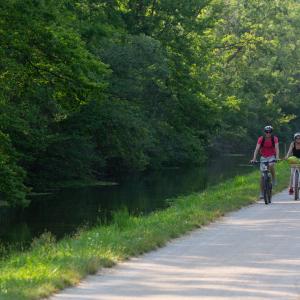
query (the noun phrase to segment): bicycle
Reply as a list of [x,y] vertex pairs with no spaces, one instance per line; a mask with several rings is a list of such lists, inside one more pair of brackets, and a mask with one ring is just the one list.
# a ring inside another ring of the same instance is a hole
[[292,164],[291,167],[296,168],[294,169],[293,178],[294,195],[294,200],[299,200],[300,181],[300,164]]
[[252,163],[259,164],[260,164],[261,175],[263,179],[263,195],[265,204],[268,205],[270,202],[271,204],[272,194],[272,185],[271,174],[269,168],[269,164],[272,163],[276,163],[277,161],[278,160],[274,160],[270,161],[262,162],[256,161]]

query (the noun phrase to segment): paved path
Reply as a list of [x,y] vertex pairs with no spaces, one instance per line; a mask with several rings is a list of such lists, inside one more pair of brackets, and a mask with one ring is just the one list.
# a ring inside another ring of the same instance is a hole
[[205,300],[243,299],[252,300],[282,299],[280,300],[300,299],[300,202],[293,201],[291,196],[285,191],[274,197],[272,205],[267,206],[261,202],[229,214],[220,220],[183,237],[172,241],[165,247],[121,264],[113,268],[87,278],[77,287],[64,290],[50,300],[131,300],[137,299],[156,300],[198,299]]

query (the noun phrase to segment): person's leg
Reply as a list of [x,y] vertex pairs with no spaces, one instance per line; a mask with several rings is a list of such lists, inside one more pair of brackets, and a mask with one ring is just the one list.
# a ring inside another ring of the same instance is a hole
[[269,168],[272,178],[272,183],[275,187],[276,183],[277,185],[276,178],[275,166],[274,159],[275,161],[275,156],[271,156],[273,157],[270,157],[267,159],[270,163],[270,161],[273,162],[269,164]]

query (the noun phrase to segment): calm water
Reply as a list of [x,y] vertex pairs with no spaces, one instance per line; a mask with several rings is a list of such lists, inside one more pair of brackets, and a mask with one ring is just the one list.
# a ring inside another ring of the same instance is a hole
[[58,238],[74,233],[82,226],[91,226],[99,222],[104,222],[110,219],[112,212],[124,207],[128,209],[131,214],[146,214],[154,210],[166,208],[170,202],[169,198],[200,191],[220,180],[226,179],[254,169],[246,165],[250,157],[238,156],[221,157],[218,161],[211,161],[209,165],[200,168],[176,169],[162,171],[128,178],[113,186],[92,187],[65,189],[50,195],[37,196],[33,197],[30,206],[23,209],[2,211],[0,222],[0,241],[10,244],[20,243],[26,245],[34,238],[46,231],[50,231]]

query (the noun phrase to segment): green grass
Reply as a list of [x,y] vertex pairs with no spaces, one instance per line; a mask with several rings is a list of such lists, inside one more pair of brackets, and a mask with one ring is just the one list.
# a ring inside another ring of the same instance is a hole
[[[209,223],[228,212],[235,210],[255,202],[258,195],[258,169],[250,174],[237,177],[210,188],[203,192],[177,198],[170,208],[142,217],[129,216],[125,210],[116,213],[113,224],[99,227],[86,231],[79,232],[76,236],[55,242],[50,234],[44,234],[41,238],[34,241],[31,250],[23,253],[16,253],[7,258],[0,261],[0,300],[9,300],[40,299],[68,286],[74,285],[86,275],[95,273],[99,268],[112,266],[118,262],[165,245],[171,239],[177,237],[191,230]],[[290,171],[286,163],[279,163],[277,167],[278,181],[277,192],[287,186]]]

